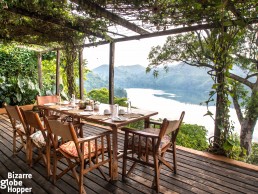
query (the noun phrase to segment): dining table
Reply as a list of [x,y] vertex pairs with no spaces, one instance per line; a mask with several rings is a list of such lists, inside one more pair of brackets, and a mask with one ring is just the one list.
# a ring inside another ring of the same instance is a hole
[[110,109],[111,105],[107,104],[100,104],[97,110],[93,110],[81,109],[77,106],[71,106],[67,104],[48,103],[43,105],[37,106],[41,109],[43,109],[45,113],[50,112],[55,112],[75,118],[79,119],[81,121],[85,121],[90,124],[91,123],[100,124],[100,126],[104,126],[109,128],[112,132],[112,167],[111,180],[118,180],[118,159],[123,155],[118,149],[118,129],[129,124],[137,121],[144,120],[144,128],[150,127],[149,126],[150,117],[158,114],[158,112],[134,108],[131,108],[130,112],[127,111],[127,107],[119,107],[120,112],[125,113],[122,115],[118,115],[114,118],[111,117],[111,111]]

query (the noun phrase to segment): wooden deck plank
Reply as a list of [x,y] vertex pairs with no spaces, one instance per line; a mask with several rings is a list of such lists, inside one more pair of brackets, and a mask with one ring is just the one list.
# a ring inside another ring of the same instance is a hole
[[[254,172],[250,172],[250,170],[232,166],[228,164],[224,164],[223,162],[213,161],[211,162],[215,163],[221,163],[227,171],[227,173],[233,173],[232,176],[225,175],[227,179],[221,180],[223,177],[217,177],[211,173],[210,172],[211,176],[207,176],[206,174],[207,170],[211,168],[213,166],[207,165],[201,173],[197,171],[200,177],[201,176],[206,179],[200,180],[202,178],[198,177],[196,178],[196,174],[191,176],[193,178],[194,175],[196,180],[197,179],[203,183],[205,183],[204,188],[208,185],[217,189],[217,190],[220,189],[222,193],[229,192],[227,193],[232,193],[233,190],[235,194],[240,192],[240,191],[248,193],[257,192],[257,186],[255,187],[249,186],[250,182],[250,179],[255,178],[247,175],[256,175],[258,175],[258,173]],[[181,165],[182,167],[178,174],[179,174],[181,170],[185,169],[186,164],[188,163],[184,163],[185,159],[182,154],[182,157],[180,161],[178,158],[178,163],[179,169]],[[209,159],[202,157],[196,156],[200,160],[197,162],[203,162],[202,165],[206,163],[209,164]],[[240,173],[240,181],[239,179],[233,184],[225,182],[226,181],[239,176]],[[189,155],[189,153],[187,153],[189,157],[189,160],[196,160],[195,155]],[[246,183],[249,190],[243,189],[241,185],[245,187],[246,185]],[[239,170],[236,172],[234,171],[229,171],[235,168]],[[255,181],[251,181],[251,185],[256,185]],[[193,167],[193,166],[188,165],[189,169],[187,171]],[[211,180],[213,181],[207,181],[207,179],[213,179]],[[216,191],[212,189],[215,193],[220,191]],[[118,136],[118,138],[122,139],[122,137]],[[122,145],[119,145],[120,150],[121,148]],[[225,169],[220,170],[224,172]],[[233,174],[236,173],[237,173],[237,176],[235,175]],[[189,180],[189,174],[188,175],[187,177]],[[217,187],[219,183],[220,187]],[[170,159],[172,160],[172,155]],[[182,164],[180,163],[181,161],[182,159]],[[246,172],[247,174],[246,176],[245,174]],[[186,176],[187,174],[185,174],[185,178]],[[240,183],[240,187],[238,186]],[[229,169],[226,168],[229,167]],[[200,168],[197,169],[200,170]]]
[[[197,154],[178,149],[177,151],[178,167],[178,174],[174,175],[164,166],[161,171],[160,184],[161,193],[217,193],[258,193],[258,172],[250,169],[229,164],[223,161],[214,160]],[[24,151],[18,153],[17,156],[12,156],[12,128],[6,115],[0,115],[0,154],[4,156],[0,158],[0,179],[5,179],[7,173],[13,171],[23,173],[31,173],[33,176],[33,180],[24,181],[24,186],[32,185],[33,188],[40,189],[44,193],[74,193],[78,192],[77,184],[70,172],[57,181],[56,186],[46,179],[46,173],[44,165],[41,162],[36,164],[31,168],[26,164]],[[153,169],[139,165],[135,169],[132,174],[125,182],[121,181],[121,175],[122,159],[120,159],[118,164],[119,166],[119,180],[109,182],[103,179],[99,172],[96,169],[86,175],[85,174],[84,185],[88,194],[99,193],[134,193],[138,194],[145,193],[156,193],[151,187],[153,176]],[[95,134],[104,130],[97,127],[85,125],[84,130],[85,135]],[[123,149],[123,133],[118,133],[118,145],[119,149]],[[64,169],[67,165],[63,161],[57,165],[60,170]],[[102,170],[108,174],[108,165],[104,165]],[[167,159],[172,161],[172,154],[167,154]],[[16,146],[20,146],[19,141]],[[6,191],[0,191],[1,194]]]
[[[231,164],[224,162],[223,162],[216,160],[211,159],[201,156],[195,154],[194,157],[194,158],[206,163],[207,162],[211,164],[211,165],[215,165],[220,167],[230,169],[234,171],[234,172],[238,172],[242,174],[246,174],[256,178],[258,178],[258,172],[250,169],[237,166],[235,166]],[[181,155],[183,155],[187,157],[192,158],[193,154],[183,150],[180,150]]]
[[[38,163],[33,166],[33,168],[30,168],[26,163],[25,159],[26,157],[24,152],[20,152],[16,155],[18,156],[14,156],[8,157],[12,160],[13,159],[15,163],[20,167],[18,168],[24,169],[25,172],[30,173],[31,173],[33,177],[37,177],[37,181],[45,185],[41,186],[44,188],[46,187],[47,189],[47,193],[62,193],[62,191],[65,192],[65,191],[76,192],[76,190],[74,189],[70,189],[65,182],[65,184],[60,184],[54,185],[49,181],[46,178],[46,172],[45,168],[42,164]],[[11,149],[7,150],[7,146],[9,149],[10,142],[6,141],[3,143],[6,145],[5,149],[5,153],[9,152],[10,155],[12,155],[12,151],[10,150]],[[64,183],[62,180],[60,183]]]

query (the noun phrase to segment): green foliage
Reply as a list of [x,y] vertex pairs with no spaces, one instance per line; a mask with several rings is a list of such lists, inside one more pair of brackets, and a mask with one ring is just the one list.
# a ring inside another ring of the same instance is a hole
[[[101,89],[96,89],[92,90],[88,93],[88,97],[90,97],[90,98],[95,100],[96,101],[100,101],[98,102],[109,104],[109,92],[107,88],[99,88]],[[126,106],[126,104],[127,98],[123,98],[115,97],[114,102],[114,103],[119,105],[122,106]]]
[[144,128],[144,120],[139,120],[141,121],[138,121],[128,124],[127,127],[140,130]]
[[223,148],[226,154],[226,156],[232,159],[233,159],[241,161],[246,161],[247,156],[246,155],[246,151],[245,149],[240,147],[240,139],[238,134],[234,133],[235,134],[230,135],[226,140],[223,145]]
[[239,135],[235,133],[236,134],[232,134],[223,145],[223,147],[226,152],[227,157],[228,157],[235,160],[246,162],[251,164],[258,165],[258,143],[253,143],[252,146],[252,151],[249,156],[246,154],[246,150],[240,146]]
[[17,105],[30,104],[35,102],[36,95],[40,92],[37,85],[37,57],[35,52],[25,49],[19,48],[14,45],[7,46],[3,45],[0,45],[0,103],[6,102],[11,105]]
[[250,155],[247,160],[247,162],[255,165],[258,165],[258,143],[253,143],[252,146],[252,151]]
[[195,124],[182,124],[177,137],[177,145],[178,145],[203,151],[207,149],[208,147],[208,143],[206,137],[207,131],[204,126],[200,126]]
[[48,95],[51,93],[57,93],[55,92],[56,76],[56,54],[53,52],[48,52],[50,53],[43,54],[42,57],[42,64],[43,84],[43,88],[41,92],[44,95]]
[[109,96],[108,89],[104,88],[99,88],[101,89],[96,89],[92,90],[88,93],[88,97],[95,100],[96,101],[98,101],[102,103],[107,103],[108,105],[109,101]]

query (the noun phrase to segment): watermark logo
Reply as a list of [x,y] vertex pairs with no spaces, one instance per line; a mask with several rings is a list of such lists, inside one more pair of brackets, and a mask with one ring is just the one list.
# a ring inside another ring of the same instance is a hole
[[0,189],[2,190],[7,189],[7,192],[21,194],[25,193],[32,192],[32,188],[26,187],[23,186],[23,179],[32,179],[32,174],[17,174],[13,172],[8,172],[8,176],[7,179],[1,180],[0,181]]

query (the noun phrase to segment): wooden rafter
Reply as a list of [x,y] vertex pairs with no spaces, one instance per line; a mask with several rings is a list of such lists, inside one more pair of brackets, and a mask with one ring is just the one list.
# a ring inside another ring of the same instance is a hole
[[[220,26],[217,24],[202,24],[200,25],[192,26],[179,28],[163,31],[156,32],[143,35],[138,35],[122,38],[118,38],[113,41],[116,42],[121,42],[133,40],[138,40],[146,38],[150,38],[155,37],[168,35],[177,34],[181,33],[194,31],[199,30],[209,29],[213,28],[217,28]],[[91,43],[82,45],[82,47],[87,47],[100,45],[110,43],[107,41],[102,41],[95,43]]]
[[124,19],[113,13],[103,8],[97,4],[92,2],[88,0],[82,0],[84,1],[78,0],[70,0],[80,6],[81,9],[90,10],[95,13],[99,16],[103,17],[115,23],[133,31],[142,35],[144,34],[148,34],[149,32],[132,23],[131,23],[125,19]]

